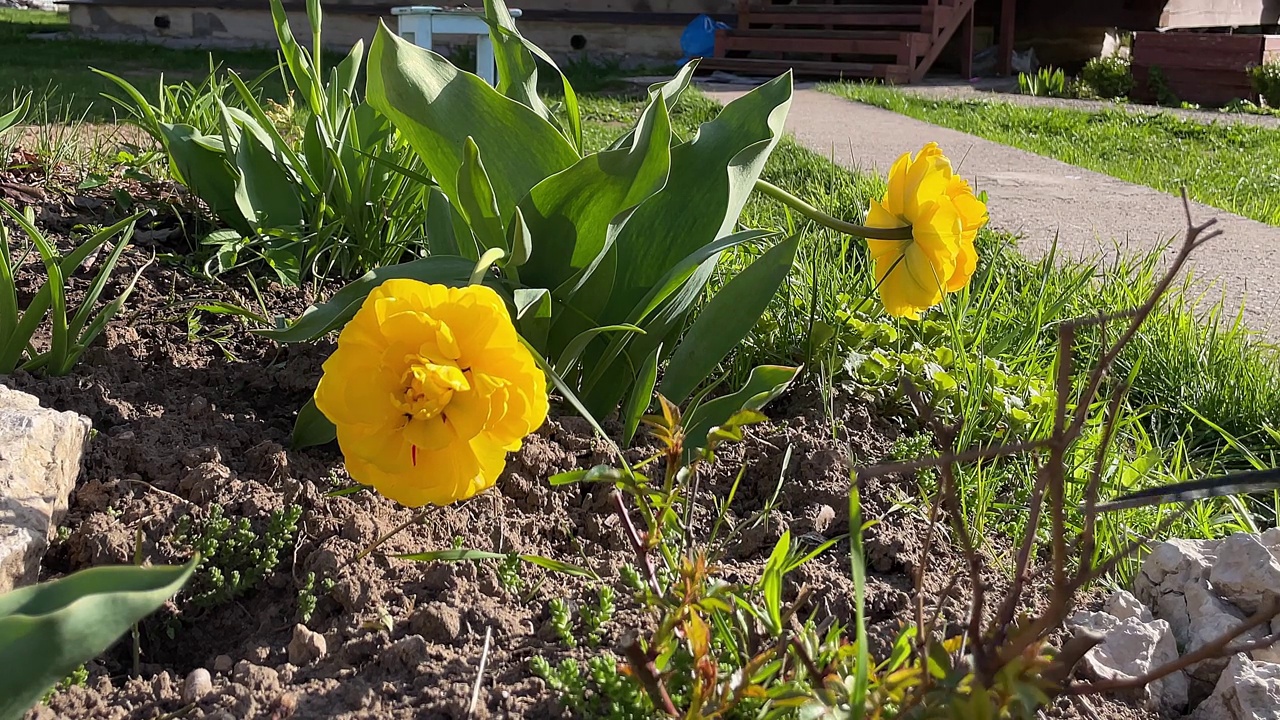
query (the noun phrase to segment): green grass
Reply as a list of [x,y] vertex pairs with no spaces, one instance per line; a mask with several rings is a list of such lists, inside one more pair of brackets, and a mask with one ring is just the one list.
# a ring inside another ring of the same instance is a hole
[[[91,66],[123,76],[153,96],[161,74],[169,81],[202,80],[208,73],[211,54],[208,50],[180,50],[139,43],[119,43],[72,39],[62,40],[32,39],[32,33],[64,32],[69,30],[67,15],[62,13],[9,9],[0,9],[0,104],[29,91],[42,100],[35,121],[84,120],[110,123],[120,115],[115,105],[98,97],[104,92],[117,93],[115,86],[92,72]],[[214,62],[235,70],[247,79],[255,78],[277,64],[275,51],[257,50],[253,51],[218,51],[212,54]],[[263,88],[271,97],[281,97],[283,84],[273,77]]]
[[1096,112],[1059,108],[1032,107],[982,100],[933,100],[910,95],[882,85],[842,83],[823,86],[829,92],[1101,172],[1122,179],[1174,194],[1185,185],[1195,200],[1272,225],[1280,225],[1280,130],[1237,123],[1204,123],[1180,118],[1168,113],[1148,114],[1115,109]]
[[[1028,260],[1019,254],[1013,237],[987,231],[980,236],[981,263],[970,287],[918,322],[892,320],[877,310],[863,243],[799,221],[773,200],[757,196],[747,204],[742,225],[801,232],[804,240],[792,276],[754,331],[723,367],[727,386],[739,381],[754,365],[765,363],[809,363],[812,378],[831,390],[849,383],[849,360],[869,350],[847,336],[857,334],[853,322],[882,329],[877,349],[927,361],[936,347],[950,348],[959,359],[953,374],[964,392],[955,409],[967,419],[965,443],[996,444],[1013,433],[1006,409],[992,403],[992,390],[1011,395],[1030,384],[1050,389],[1056,360],[1056,328],[1063,320],[1138,306],[1155,288],[1160,252],[1103,263]],[[1280,446],[1265,427],[1280,428],[1280,369],[1276,349],[1238,324],[1236,315],[1221,306],[1207,317],[1196,314],[1197,299],[1185,284],[1172,292],[1121,357],[1115,374],[1132,382],[1104,492],[1108,496],[1141,486],[1170,483],[1249,465],[1251,455],[1268,464]],[[883,179],[848,171],[785,138],[765,168],[764,177],[833,215],[858,222],[871,198],[883,192]],[[964,468],[960,475],[967,509],[979,537],[1015,537],[1022,531],[1033,469],[1029,458]],[[1269,522],[1276,512],[1269,498],[1207,501],[1169,533],[1201,537],[1218,536]],[[635,98],[584,98],[587,135],[595,148],[607,144],[637,117],[641,106]],[[1099,540],[1103,551],[1119,551],[1135,534],[1154,531],[1163,515],[1150,507],[1104,518]],[[713,117],[717,106],[697,94],[688,96],[676,110],[674,125],[687,137],[699,123]],[[1079,383],[1099,354],[1096,334],[1084,333],[1077,345],[1076,379]],[[746,248],[724,258],[720,282],[728,280],[763,249]],[[1094,426],[1078,446],[1074,471],[1085,477],[1100,427]],[[1049,430],[1047,413],[1040,413],[1021,429],[1024,436],[1043,436]],[[909,431],[917,420],[899,404],[901,424]],[[983,367],[983,358],[996,358],[1003,369],[999,375]],[[829,328],[823,339],[810,337],[814,328]],[[862,320],[847,318],[859,306]],[[1239,440],[1233,448],[1224,433]]]

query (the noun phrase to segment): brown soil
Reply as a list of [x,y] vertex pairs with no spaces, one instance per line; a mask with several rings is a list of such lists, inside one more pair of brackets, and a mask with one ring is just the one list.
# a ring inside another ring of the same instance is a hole
[[[290,504],[301,507],[299,531],[273,574],[236,600],[203,610],[180,598],[143,624],[141,677],[130,679],[132,645],[127,639],[90,664],[89,685],[62,691],[29,718],[166,718],[181,710],[184,718],[466,718],[481,659],[485,660],[474,717],[561,717],[567,713],[530,667],[530,658],[541,655],[552,661],[617,649],[626,629],[650,627],[619,579],[618,568],[635,560],[603,486],[549,487],[548,476],[610,461],[607,449],[582,419],[560,409],[511,459],[496,489],[467,502],[434,511],[366,558],[354,557],[413,513],[368,491],[337,498],[325,493],[351,484],[335,447],[289,450],[293,415],[311,393],[331,344],[281,347],[252,335],[239,320],[195,308],[212,298],[254,307],[245,289],[211,283],[176,265],[159,262],[145,270],[134,297],[70,377],[48,378],[18,373],[5,382],[38,396],[47,407],[84,413],[96,428],[62,534],[43,562],[45,579],[99,564],[133,562],[137,532],[148,563],[182,563],[189,555],[173,538],[183,516],[204,517],[213,502],[263,535],[270,513]],[[784,528],[807,547],[847,531],[850,465],[883,460],[897,431],[854,397],[838,396],[830,415],[814,393],[800,389],[768,409],[775,421],[750,430],[747,441],[726,449],[700,483],[700,504],[726,497],[740,467],[746,471],[730,513],[737,522],[753,515],[777,493],[777,510],[740,537],[721,566],[727,580],[753,582]],[[918,497],[909,479],[880,480],[862,490],[866,515],[881,521],[866,536],[871,575],[867,599],[876,652],[882,653],[913,608],[912,574],[920,557],[925,516],[898,501]],[[565,650],[550,629],[548,602],[555,597],[580,606],[596,597],[592,584],[531,566],[521,567],[521,587],[504,587],[494,563],[415,563],[390,557],[397,553],[443,549],[455,544],[484,550],[531,553],[589,566],[618,591],[619,609],[598,649]],[[809,588],[808,612],[849,624],[853,614],[846,542],[789,575],[788,596]],[[290,664],[288,647],[298,620],[298,591],[308,573],[316,573],[318,604],[307,626],[325,637],[328,652],[315,662]],[[76,223],[111,212],[109,199],[47,199],[39,221],[65,243]],[[158,231],[177,225],[170,214],[147,225],[154,239],[129,251],[107,296],[153,253],[187,253],[185,239]],[[960,569],[958,554],[945,546],[933,549],[926,593],[933,602]],[[263,295],[272,314],[294,316],[314,299],[299,290],[271,286]],[[183,679],[199,667],[212,672],[213,691],[190,708],[182,700]],[[960,582],[945,605],[947,621],[959,620],[967,587]],[[1123,705],[1094,703],[1098,717],[1142,717]],[[1082,716],[1079,707],[1066,703],[1057,716]],[[24,291],[32,291],[34,274],[23,273]]]

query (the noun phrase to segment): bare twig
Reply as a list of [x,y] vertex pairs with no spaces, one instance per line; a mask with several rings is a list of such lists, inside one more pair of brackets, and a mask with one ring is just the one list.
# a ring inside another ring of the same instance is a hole
[[661,595],[661,588],[646,545],[641,538],[634,524],[626,507],[625,501],[621,493],[615,491],[612,495],[616,511],[623,523],[625,533],[632,545],[652,591],[657,595]]
[[492,627],[486,627],[486,632],[483,647],[476,678],[470,698],[467,714],[468,717],[474,717],[475,709],[478,703],[481,688],[489,654],[492,636]]

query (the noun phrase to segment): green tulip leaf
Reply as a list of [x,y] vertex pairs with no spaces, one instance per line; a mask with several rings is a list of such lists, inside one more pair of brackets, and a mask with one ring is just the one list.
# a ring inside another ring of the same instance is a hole
[[336,426],[318,409],[313,396],[298,412],[292,436],[292,449],[298,449],[326,444],[335,441],[337,437]]
[[686,414],[684,421],[688,454],[699,449],[713,428],[724,423],[743,410],[759,411],[767,404],[784,392],[800,371],[800,367],[758,366],[752,370],[745,385],[737,392],[705,402],[695,407]]
[[510,217],[517,203],[539,182],[569,167],[580,159],[575,149],[552,124],[525,105],[504,96],[475,75],[459,71],[443,57],[405,41],[380,24],[368,56],[367,101],[389,119],[417,153],[431,175],[450,199],[456,197],[458,171],[465,159],[465,140],[471,136],[490,164],[488,170],[501,217]]
[[658,392],[679,406],[715,369],[719,362],[733,350],[758,322],[791,270],[799,245],[799,234],[772,247],[718,291],[701,311],[673,354]]
[[0,596],[0,668],[0,720],[18,720],[50,688],[80,665],[104,652],[133,625],[151,613],[181,589],[194,570],[199,558],[179,567],[100,567],[81,571],[60,579],[19,589]]
[[378,286],[390,279],[407,278],[424,282],[460,287],[468,285],[475,266],[473,261],[461,257],[447,256],[431,256],[406,263],[382,267],[370,272],[336,292],[328,302],[310,307],[292,325],[282,329],[258,329],[253,332],[283,343],[311,342],[342,326],[354,316],[369,294]]

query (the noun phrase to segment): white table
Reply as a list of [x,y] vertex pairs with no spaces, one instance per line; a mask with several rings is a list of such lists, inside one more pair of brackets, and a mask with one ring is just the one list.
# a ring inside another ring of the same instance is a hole
[[[491,85],[496,85],[496,73],[494,51],[483,9],[461,8],[454,9],[429,6],[393,7],[391,12],[398,18],[398,35],[411,43],[429,50],[433,50],[433,34],[470,35],[475,36],[477,49],[476,74]],[[510,9],[511,17],[518,18],[522,13],[517,9]]]

